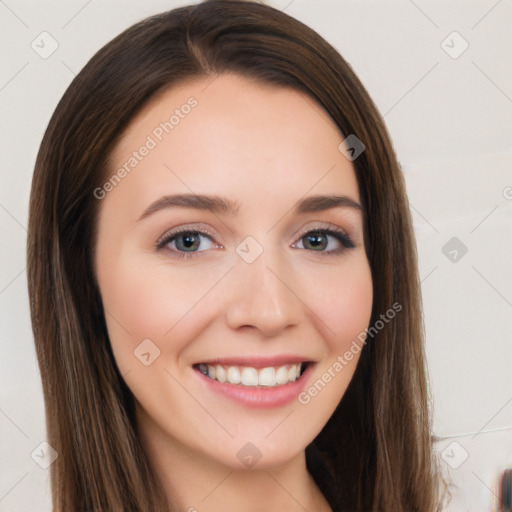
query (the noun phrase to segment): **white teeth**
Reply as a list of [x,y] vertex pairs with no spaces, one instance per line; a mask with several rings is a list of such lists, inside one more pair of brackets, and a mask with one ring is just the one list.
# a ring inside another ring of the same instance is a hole
[[269,368],[264,368],[259,371],[259,385],[264,386],[274,386],[276,385],[275,374],[275,369],[272,367],[267,367]]
[[227,380],[232,384],[239,384],[241,380],[241,377],[239,368],[234,366],[230,366],[228,369],[227,374]]
[[288,370],[286,366],[282,366],[280,367],[279,367],[276,373],[276,384],[281,385],[285,384],[288,380]]
[[[216,368],[216,375],[215,379],[222,383],[226,382],[227,381],[227,377],[225,369],[221,365],[217,365]],[[207,366],[210,367],[210,365]]]
[[204,364],[199,365],[199,370],[210,378],[218,381],[222,383],[238,384],[249,387],[263,386],[266,387],[273,387],[293,382],[300,377],[301,363],[291,364],[276,367],[267,367],[258,369],[248,366],[241,367],[237,366],[210,365]]
[[292,382],[296,380],[300,371],[300,368],[296,368],[298,367],[295,365],[288,370],[288,377],[287,375],[288,380]]
[[258,371],[254,368],[250,367],[246,367],[242,370],[241,379],[241,383],[246,386],[257,386],[258,384]]

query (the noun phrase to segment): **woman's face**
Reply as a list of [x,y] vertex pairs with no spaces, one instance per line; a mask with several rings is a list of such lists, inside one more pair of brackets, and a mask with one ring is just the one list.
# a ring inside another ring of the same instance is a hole
[[135,397],[139,429],[155,450],[193,455],[234,468],[275,466],[298,456],[319,433],[339,403],[353,375],[359,356],[361,333],[369,324],[372,304],[372,279],[364,247],[362,210],[353,164],[337,149],[344,138],[324,110],[308,96],[290,89],[258,84],[227,73],[210,82],[204,79],[187,82],[154,99],[132,122],[111,157],[112,179],[95,192],[100,207],[95,265],[111,344],[119,370]]

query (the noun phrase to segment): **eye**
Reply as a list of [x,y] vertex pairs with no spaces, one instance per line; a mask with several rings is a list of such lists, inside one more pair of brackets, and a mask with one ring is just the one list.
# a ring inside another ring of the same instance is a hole
[[[211,249],[214,245],[212,234],[188,228],[174,231],[165,234],[159,239],[155,245],[156,250],[167,250],[171,253],[173,257],[184,258],[193,258],[199,253]],[[353,249],[355,246],[348,234],[342,228],[315,228],[305,232],[300,237],[300,241],[291,247],[317,252],[326,255],[334,255],[342,253],[347,249]]]
[[[167,233],[161,237],[156,244],[156,248],[160,250],[167,248],[172,252],[174,256],[185,258],[193,257],[195,253],[204,251],[212,248],[213,244],[211,235],[198,231],[187,229],[176,231],[171,233]],[[204,239],[208,243],[203,243],[201,249],[200,246]]]
[[304,233],[299,240],[302,242],[302,248],[316,252],[331,254],[338,254],[342,252],[346,249],[351,249],[355,247],[354,243],[344,230],[335,228],[315,228]]

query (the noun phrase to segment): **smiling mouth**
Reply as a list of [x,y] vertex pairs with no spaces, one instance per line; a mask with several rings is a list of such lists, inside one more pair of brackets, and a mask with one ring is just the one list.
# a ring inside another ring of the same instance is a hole
[[207,377],[218,382],[248,387],[271,388],[282,386],[294,382],[300,378],[308,366],[310,362],[298,362],[300,363],[287,364],[276,366],[270,366],[262,368],[257,368],[249,366],[200,363],[193,367]]

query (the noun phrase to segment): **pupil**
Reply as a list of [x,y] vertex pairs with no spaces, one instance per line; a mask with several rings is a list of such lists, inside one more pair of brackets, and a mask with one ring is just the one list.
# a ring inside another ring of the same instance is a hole
[[183,244],[186,249],[190,249],[195,247],[194,246],[197,242],[196,238],[196,234],[189,234],[185,235],[182,235]]
[[313,247],[314,248],[323,248],[324,242],[322,239],[323,235],[319,233],[317,234],[309,234],[307,237],[309,242]]

